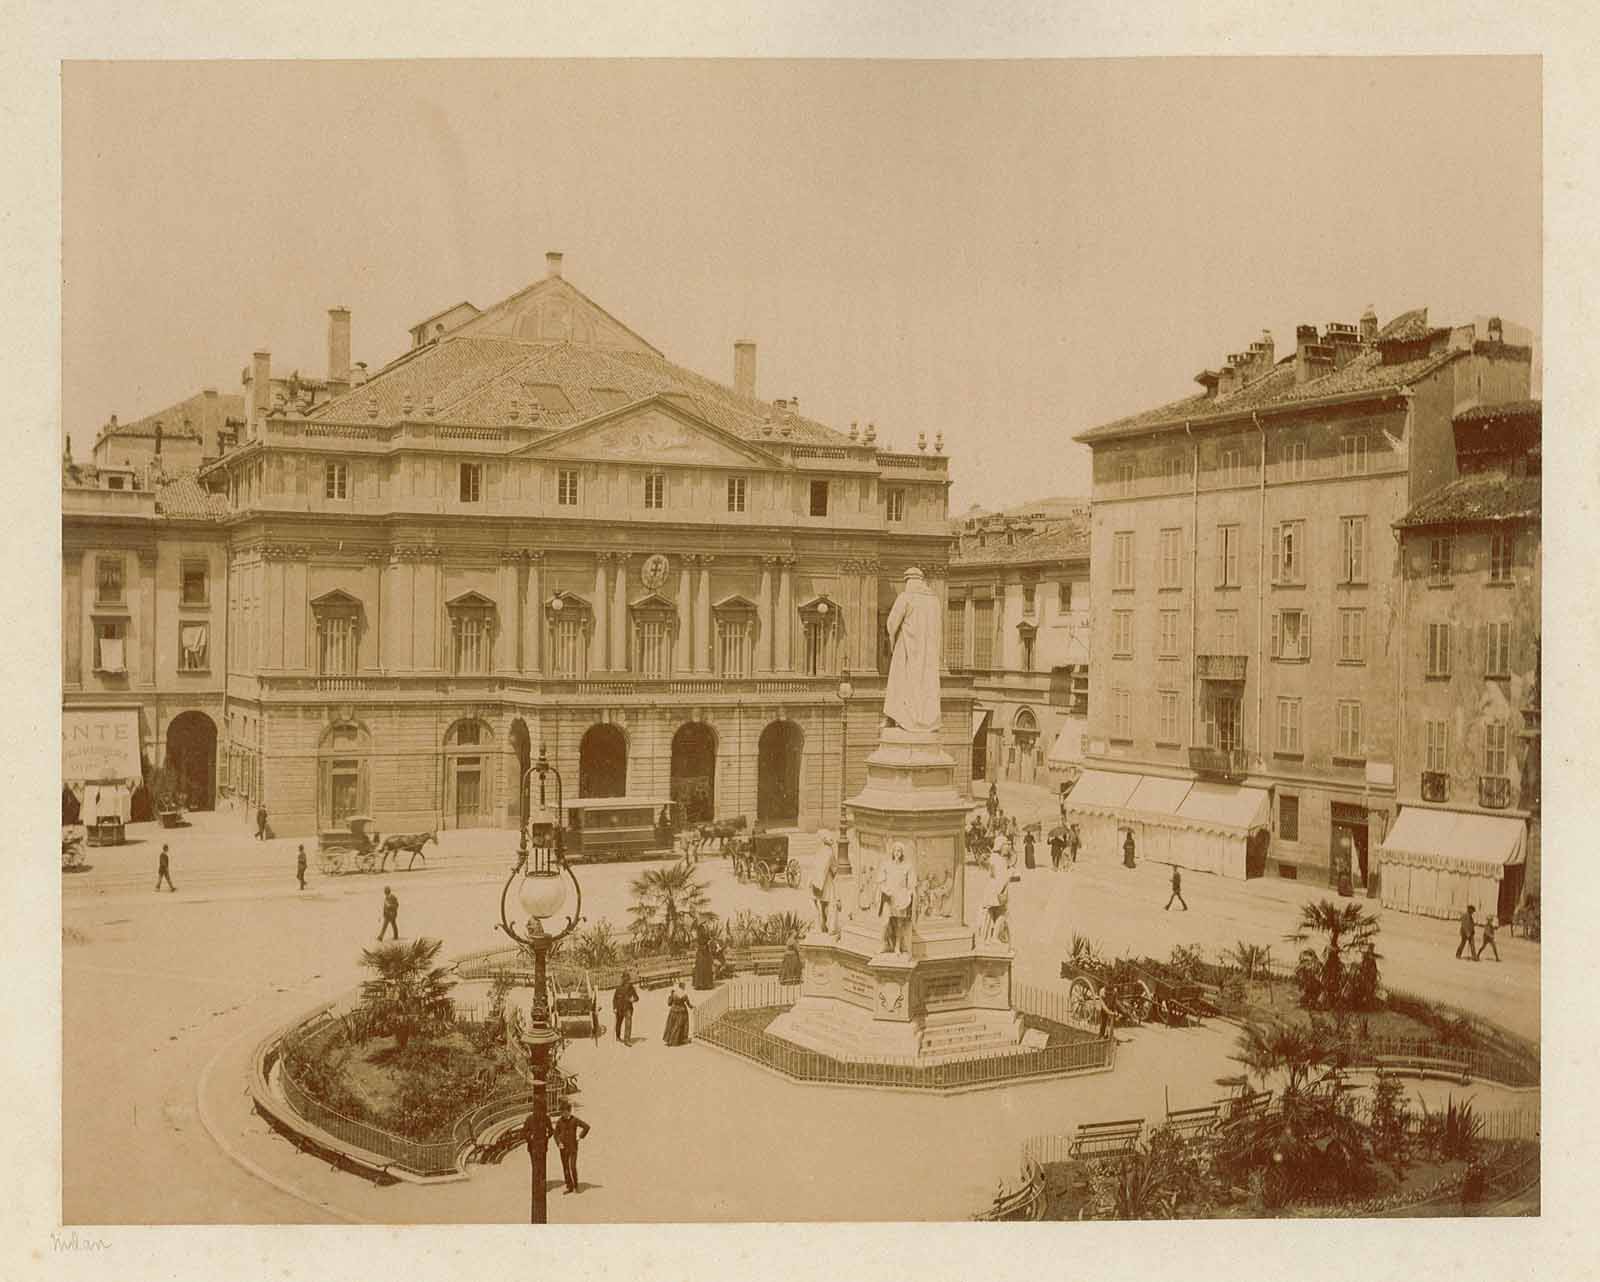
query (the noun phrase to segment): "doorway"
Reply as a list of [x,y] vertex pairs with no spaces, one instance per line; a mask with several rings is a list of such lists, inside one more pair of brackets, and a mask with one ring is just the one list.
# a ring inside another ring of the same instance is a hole
[[1337,884],[1346,871],[1354,885],[1366,888],[1369,873],[1368,830],[1368,813],[1364,807],[1335,802],[1331,804],[1331,819],[1330,884]]
[[217,728],[211,718],[202,712],[191,711],[180,714],[169,724],[166,739],[166,765],[177,777],[184,794],[184,805],[187,810],[206,811],[214,808],[217,742]]
[[787,720],[770,722],[761,733],[758,745],[757,822],[778,826],[798,824],[800,800],[800,771],[804,734],[796,723]]
[[482,757],[457,757],[455,761],[455,823],[458,828],[475,827],[482,823]]
[[717,746],[715,732],[704,722],[695,721],[682,724],[674,735],[671,748],[669,793],[672,800],[683,806],[683,820],[690,823],[709,822],[715,817],[715,774]]
[[626,796],[627,756],[626,738],[621,728],[611,724],[597,724],[590,727],[580,742],[578,792],[579,798]]

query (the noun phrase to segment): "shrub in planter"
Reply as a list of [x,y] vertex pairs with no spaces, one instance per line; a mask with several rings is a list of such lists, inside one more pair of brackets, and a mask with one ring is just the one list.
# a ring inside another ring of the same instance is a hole
[[1515,911],[1512,924],[1528,939],[1537,941],[1541,938],[1540,904],[1538,895],[1527,895]]
[[1476,1153],[1484,1121],[1477,1113],[1471,1098],[1458,1102],[1452,1095],[1447,1098],[1446,1108],[1439,1112],[1429,1111],[1424,1103],[1420,1135],[1421,1141],[1441,1160],[1471,1159]]
[[1406,1101],[1404,1088],[1400,1080],[1391,1074],[1379,1071],[1375,1079],[1369,1109],[1375,1155],[1398,1173],[1404,1170],[1409,1158],[1409,1128],[1414,1114]]

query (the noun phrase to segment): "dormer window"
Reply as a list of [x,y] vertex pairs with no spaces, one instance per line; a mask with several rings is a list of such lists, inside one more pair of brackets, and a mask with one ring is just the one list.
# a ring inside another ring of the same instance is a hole
[[452,670],[457,675],[483,675],[489,671],[495,625],[495,607],[492,601],[476,592],[468,592],[446,603],[451,625],[451,648]]

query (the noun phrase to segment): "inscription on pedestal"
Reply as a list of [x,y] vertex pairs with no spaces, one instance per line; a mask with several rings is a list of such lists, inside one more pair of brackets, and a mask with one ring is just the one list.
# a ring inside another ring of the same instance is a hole
[[957,973],[931,977],[924,982],[923,995],[923,1004],[930,1009],[939,1009],[963,1004],[967,996],[967,983],[964,974]]
[[876,993],[876,986],[870,977],[848,970],[841,973],[840,987],[846,994],[859,998],[870,1005]]

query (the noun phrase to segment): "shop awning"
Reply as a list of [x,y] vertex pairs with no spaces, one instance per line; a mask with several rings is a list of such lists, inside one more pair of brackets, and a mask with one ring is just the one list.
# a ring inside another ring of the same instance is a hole
[[1420,807],[1405,808],[1379,848],[1382,858],[1396,863],[1496,876],[1501,868],[1523,862],[1525,825],[1522,820]]
[[1196,781],[1176,813],[1178,817],[1209,825],[1237,829],[1246,833],[1269,824],[1269,801],[1267,792],[1262,789],[1202,781]]
[[1140,774],[1092,770],[1087,770],[1077,781],[1066,799],[1067,806],[1071,808],[1095,807],[1108,808],[1119,808],[1125,805],[1143,778]]
[[64,783],[122,780],[136,785],[142,778],[140,743],[140,714],[138,708],[120,707],[92,709],[64,709],[62,724],[62,775]]
[[992,716],[992,710],[986,709],[974,709],[972,715],[971,738],[975,740],[980,734],[985,732],[988,723]]
[[1144,776],[1126,803],[1128,809],[1147,815],[1177,815],[1191,787],[1191,781],[1153,776]]
[[1046,757],[1046,766],[1058,768],[1074,766],[1082,762],[1083,721],[1079,720],[1069,720],[1058,734]]

